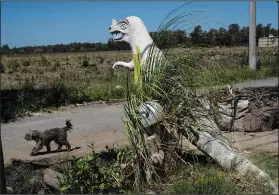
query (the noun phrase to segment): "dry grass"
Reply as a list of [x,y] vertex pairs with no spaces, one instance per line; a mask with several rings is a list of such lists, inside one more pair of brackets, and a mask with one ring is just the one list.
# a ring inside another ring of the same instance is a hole
[[[114,62],[119,61],[130,61],[132,57],[131,51],[124,51],[122,52],[105,52],[83,53],[50,54],[38,55],[14,55],[4,56],[0,59],[3,66],[3,71],[1,77],[1,97],[2,103],[1,116],[5,119],[12,119],[19,115],[25,114],[30,111],[36,111],[48,108],[53,108],[68,104],[79,103],[97,100],[106,100],[126,97],[126,89],[127,70],[121,69],[114,71],[111,68]],[[276,48],[267,48],[259,50],[259,58],[263,67],[260,71],[251,72],[248,67],[248,48],[239,48],[175,48],[170,50],[169,55],[175,66],[180,65],[178,68],[187,73],[193,84],[198,83],[205,85],[211,85],[242,81],[243,80],[275,76],[276,58],[275,53],[277,52]],[[122,87],[116,88],[117,84]]]
[[[123,52],[107,52],[85,53],[48,54],[40,55],[25,55],[5,56],[1,59],[4,69],[4,73],[2,74],[1,87],[2,90],[11,89],[17,89],[22,88],[27,81],[26,80],[33,81],[36,87],[48,87],[55,83],[62,81],[71,82],[78,82],[80,86],[84,83],[93,85],[106,83],[106,81],[113,81],[114,85],[121,84],[126,74],[122,70],[112,71],[111,67],[113,63],[119,60],[126,61],[130,61],[132,56],[130,52],[125,51]],[[198,60],[198,64],[204,67],[210,68],[215,67],[232,68],[244,66],[248,65],[248,48],[244,47],[239,47],[235,48],[199,48],[195,49],[181,48],[170,49],[170,55],[176,60],[182,61],[190,58],[194,60]],[[258,51],[258,55],[261,62],[262,66],[271,66],[276,64],[276,58],[277,48],[263,48]],[[187,65],[186,61],[183,62]]]
[[56,83],[63,81],[81,83],[78,85],[87,84],[95,84],[106,81],[117,80],[117,81],[122,80],[122,71],[113,72],[111,69],[112,64],[117,60],[130,60],[131,54],[122,52],[124,53],[110,52],[112,53],[88,53],[66,54],[51,54],[37,55],[15,56],[4,56],[2,59],[2,63],[5,71],[2,75],[2,79],[1,86],[2,90],[9,89],[17,89],[22,88],[27,80],[33,80],[36,87],[48,87]]

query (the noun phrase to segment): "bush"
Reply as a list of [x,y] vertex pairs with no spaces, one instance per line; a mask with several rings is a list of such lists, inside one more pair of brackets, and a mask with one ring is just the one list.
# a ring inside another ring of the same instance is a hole
[[88,67],[89,65],[89,63],[87,59],[85,59],[84,61],[83,59],[82,66],[84,67]]
[[45,55],[41,55],[40,63],[41,63],[43,67],[48,67],[52,64],[51,63]]
[[29,60],[22,60],[22,65],[25,67],[29,67],[31,65],[31,61]]
[[107,151],[102,154],[102,157],[107,160],[102,160],[99,154],[96,153],[94,149],[94,145],[91,145],[92,152],[88,155],[79,159],[75,158],[70,164],[66,166],[62,169],[65,176],[60,180],[60,189],[61,193],[76,193],[92,194],[107,193],[112,190],[116,190],[119,194],[123,183],[119,160],[118,157],[122,155],[119,154],[124,154],[120,151],[116,151],[107,147]]

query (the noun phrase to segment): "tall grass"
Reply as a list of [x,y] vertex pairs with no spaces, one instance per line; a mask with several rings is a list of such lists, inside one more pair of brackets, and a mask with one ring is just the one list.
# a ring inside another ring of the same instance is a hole
[[[158,100],[167,114],[167,119],[164,124],[165,128],[170,127],[169,130],[179,139],[182,135],[190,140],[197,137],[198,131],[208,128],[202,128],[198,122],[200,118],[211,117],[212,113],[207,112],[203,104],[195,91],[198,86],[211,86],[215,84],[226,83],[244,80],[248,78],[256,78],[260,77],[259,72],[250,72],[244,64],[234,67],[232,63],[223,69],[218,69],[219,64],[212,65],[202,58],[199,58],[190,54],[181,57],[176,55],[172,59],[168,55],[168,50],[162,55],[154,46],[150,49],[148,57],[144,63],[141,71],[141,65],[140,61],[134,60],[135,65],[134,78],[135,89],[130,91],[130,87],[127,86],[128,91],[127,96],[128,103],[125,107],[126,120],[124,122],[129,141],[133,152],[132,164],[135,171],[135,175],[134,184],[137,190],[147,181],[146,176],[150,175],[149,178],[152,178],[152,182],[157,182],[161,180],[160,176],[156,174],[156,170],[152,161],[152,157],[151,152],[146,141],[148,129],[141,124],[141,116],[137,107],[147,101]],[[172,18],[160,27],[158,34],[157,45],[159,40],[165,41],[169,37],[166,37],[164,32],[171,28],[176,28],[184,22],[186,15],[183,13]],[[177,154],[174,150],[168,153],[168,161],[165,165],[170,164]],[[216,132],[209,132],[222,139],[216,129]],[[169,140],[164,147],[168,148],[171,144]],[[137,79],[142,78],[143,89],[141,83]],[[182,147],[176,147],[177,151],[181,151]],[[215,178],[220,182],[223,178]],[[242,71],[242,76],[236,75]],[[203,188],[197,191],[200,192],[205,190]],[[207,193],[216,192],[208,190]],[[172,14],[176,12],[176,9]]]
[[151,155],[146,143],[145,132],[148,131],[148,128],[144,127],[141,121],[142,117],[139,115],[138,108],[144,100],[145,95],[143,91],[142,80],[142,67],[141,56],[138,46],[137,49],[137,53],[133,54],[134,70],[134,82],[130,83],[127,79],[127,104],[124,105],[124,108],[126,119],[123,121],[125,125],[125,132],[129,141],[133,155],[132,154],[131,164],[133,168],[135,177],[134,184],[137,192],[141,191],[144,184],[145,178],[145,174],[150,173],[154,173],[155,169],[150,158]]

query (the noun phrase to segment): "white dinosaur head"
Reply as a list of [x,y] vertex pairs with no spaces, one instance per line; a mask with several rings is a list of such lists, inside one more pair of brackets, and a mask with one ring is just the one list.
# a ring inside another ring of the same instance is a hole
[[114,37],[114,41],[117,42],[124,42],[131,43],[133,39],[136,39],[138,35],[140,35],[141,32],[147,32],[146,28],[144,24],[141,19],[135,16],[130,16],[126,18],[121,20],[118,22],[114,19],[112,19],[112,24],[109,28],[109,30],[112,35],[117,35]]

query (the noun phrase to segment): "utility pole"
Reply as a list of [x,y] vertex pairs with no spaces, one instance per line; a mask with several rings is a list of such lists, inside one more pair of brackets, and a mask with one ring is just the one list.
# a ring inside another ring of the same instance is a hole
[[249,26],[249,61],[250,69],[255,71],[257,62],[256,55],[256,0],[250,0],[250,16],[249,21],[250,19]]

